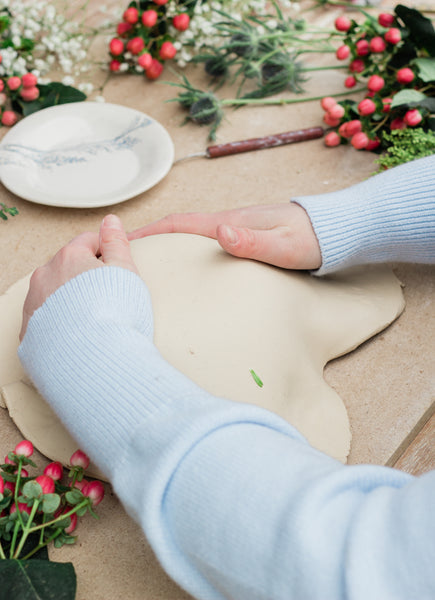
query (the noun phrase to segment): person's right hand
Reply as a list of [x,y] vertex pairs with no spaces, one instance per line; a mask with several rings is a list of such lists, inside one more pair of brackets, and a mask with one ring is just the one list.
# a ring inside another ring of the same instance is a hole
[[321,265],[321,256],[319,244],[307,214],[302,207],[294,203],[273,205],[255,206],[214,213],[195,213],[173,214],[136,230],[128,234],[128,239],[132,240],[156,234],[180,232],[197,234],[217,239],[222,248],[234,256],[253,259],[287,269],[318,269]]

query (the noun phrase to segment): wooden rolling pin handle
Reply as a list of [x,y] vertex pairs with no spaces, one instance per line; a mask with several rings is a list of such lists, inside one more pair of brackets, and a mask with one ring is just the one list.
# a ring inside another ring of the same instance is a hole
[[319,138],[323,136],[325,130],[321,127],[313,127],[305,129],[281,133],[260,138],[256,138],[235,142],[210,146],[206,150],[206,154],[208,158],[213,158],[272,147]]

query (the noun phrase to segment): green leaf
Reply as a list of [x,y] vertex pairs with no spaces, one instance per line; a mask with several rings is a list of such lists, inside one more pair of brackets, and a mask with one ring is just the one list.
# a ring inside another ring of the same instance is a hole
[[394,97],[391,106],[392,109],[398,106],[407,105],[418,103],[426,99],[426,95],[416,90],[405,89],[398,92]]
[[23,496],[27,499],[36,499],[42,497],[42,489],[39,483],[34,480],[26,482],[22,488],[22,492]]
[[435,81],[435,58],[418,58],[411,62],[416,65],[418,69],[420,79],[425,82],[431,82]]
[[42,510],[45,513],[54,513],[60,505],[60,496],[57,494],[51,493],[53,494],[47,494],[43,495]]
[[425,49],[431,56],[435,56],[435,30],[430,20],[422,15],[418,10],[398,4],[395,8],[395,12],[409,30],[410,34],[410,38],[415,46],[421,49]]
[[72,563],[59,563],[43,560],[29,560],[23,561],[11,559],[0,560],[1,598],[9,600],[74,600],[76,595],[76,576]]
[[250,372],[256,384],[261,388],[262,388],[264,384],[263,383],[259,376],[257,375],[253,369],[250,369]]
[[49,84],[37,86],[40,92],[40,95],[38,99],[31,102],[26,102],[20,98],[17,98],[16,102],[19,106],[20,110],[25,117],[42,109],[52,106],[69,103],[79,102],[86,100],[86,94],[71,86],[67,86],[59,82],[53,82]]
[[73,506],[79,503],[84,497],[82,493],[77,489],[73,489],[65,494],[65,498],[68,504],[73,505]]

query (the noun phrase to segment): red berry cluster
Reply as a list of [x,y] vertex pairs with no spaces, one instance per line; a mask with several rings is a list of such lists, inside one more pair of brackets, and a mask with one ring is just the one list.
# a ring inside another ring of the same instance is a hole
[[[37,77],[31,73],[26,73],[20,77],[18,76],[12,76],[0,79],[0,121],[3,126],[12,126],[18,121],[18,114],[6,106],[14,104],[18,98],[22,101],[27,102],[31,102],[37,99],[40,93],[37,84]],[[0,54],[0,64],[2,59]]]
[[[427,58],[427,51],[419,47],[415,36],[397,14],[381,13],[377,18],[369,16],[361,26],[346,16],[340,16],[335,21],[336,30],[344,34],[343,44],[336,51],[337,60],[349,60],[349,74],[346,78],[344,84],[346,88],[352,89],[359,83],[363,84],[366,90],[365,97],[359,102],[348,100],[338,102],[332,97],[322,98],[321,105],[325,112],[323,119],[328,126],[336,129],[325,136],[325,144],[330,147],[349,142],[357,149],[382,151],[387,146],[383,139],[383,133],[388,133],[392,130],[419,126],[426,130],[435,128],[435,123],[432,116],[435,91],[435,58],[431,59]],[[420,73],[419,57],[433,61],[433,72]],[[425,17],[414,11],[421,19],[416,21],[418,25],[425,21]],[[435,49],[435,31],[432,27],[432,36]]]
[[151,80],[157,79],[163,71],[163,61],[174,58],[177,52],[174,43],[174,36],[170,33],[174,30],[181,32],[187,30],[190,22],[190,17],[187,12],[181,11],[171,18],[167,17],[167,6],[171,0],[149,0],[141,3],[132,2],[123,14],[123,20],[117,25],[117,36],[112,39],[109,44],[109,50],[111,57],[109,68],[113,73],[122,70],[122,65],[126,65],[126,70],[130,72],[145,72],[146,77]]

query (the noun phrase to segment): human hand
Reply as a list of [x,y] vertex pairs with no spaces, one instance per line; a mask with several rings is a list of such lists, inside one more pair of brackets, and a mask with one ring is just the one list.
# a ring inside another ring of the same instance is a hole
[[273,205],[253,206],[214,213],[195,213],[173,214],[136,230],[128,234],[128,239],[133,240],[151,235],[176,232],[197,234],[217,239],[222,248],[234,256],[254,259],[287,269],[318,269],[321,265],[321,255],[319,245],[308,215],[302,207],[294,203]]
[[69,280],[86,271],[105,266],[119,266],[138,273],[137,269],[132,259],[128,240],[120,220],[115,215],[108,215],[103,219],[99,234],[90,232],[82,234],[75,238],[58,252],[47,264],[35,270],[31,278],[29,290],[23,308],[23,318],[20,336],[20,342],[25,334],[30,317],[45,301],[48,297]]

